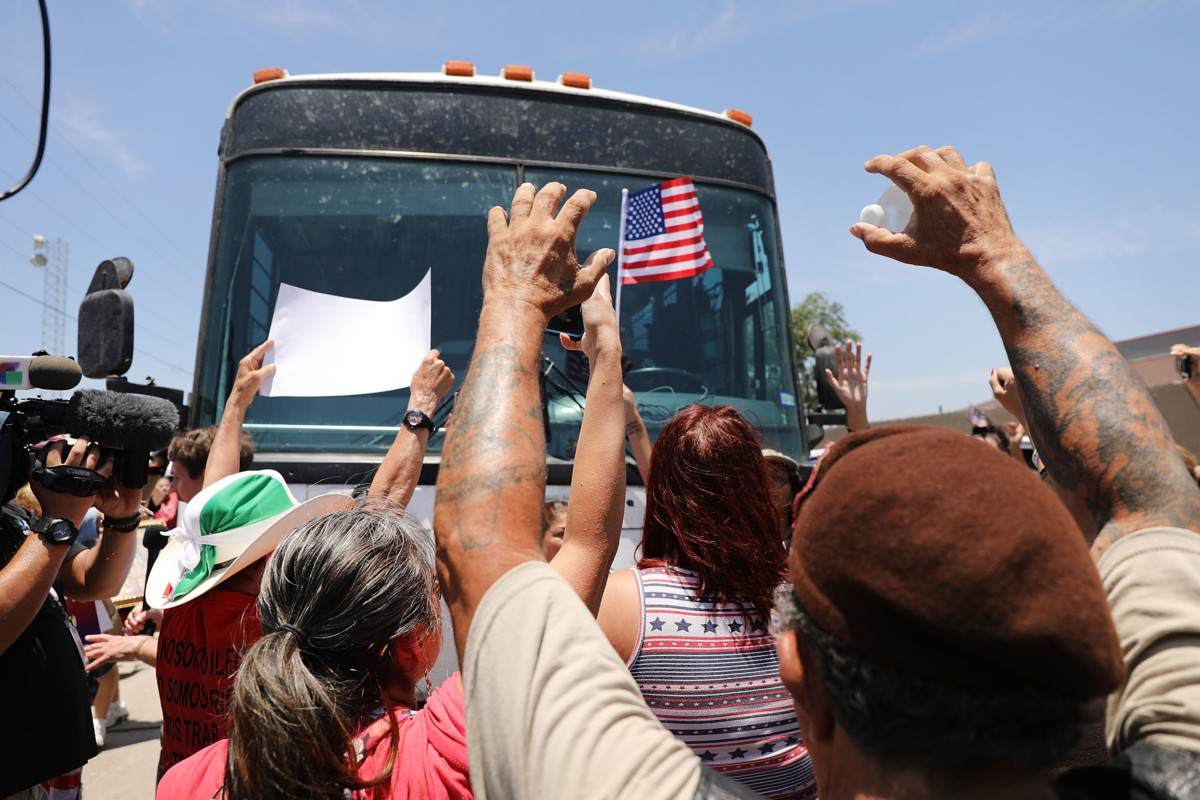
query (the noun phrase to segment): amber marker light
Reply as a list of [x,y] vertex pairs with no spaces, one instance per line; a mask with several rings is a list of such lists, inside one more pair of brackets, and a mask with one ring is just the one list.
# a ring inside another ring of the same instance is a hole
[[558,81],[561,85],[583,89],[590,89],[592,85],[590,76],[579,73],[568,72],[561,74]]
[[751,128],[753,119],[751,115],[736,109],[728,109],[723,112],[723,115],[729,119],[742,124]]
[[476,72],[475,67],[473,63],[464,61],[446,61],[443,67],[443,74],[450,76],[475,77]]
[[284,69],[276,67],[277,68],[270,68],[257,71],[253,74],[253,79],[255,84],[281,79],[288,76],[288,72]]
[[501,77],[511,80],[524,81],[529,82],[534,80],[534,73],[532,67],[515,65],[508,65],[502,70]]

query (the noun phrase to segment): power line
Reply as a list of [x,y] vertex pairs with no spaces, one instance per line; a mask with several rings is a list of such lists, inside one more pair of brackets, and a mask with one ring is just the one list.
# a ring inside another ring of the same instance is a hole
[[[94,202],[119,224],[127,230],[152,252],[173,269],[195,280],[192,273],[170,260],[156,248],[142,237],[107,205],[100,200],[92,193],[70,173],[63,168],[54,158],[46,157],[46,161],[51,164],[69,180],[86,196]],[[17,130],[19,134],[28,140],[27,136],[17,128],[15,124],[1,113],[0,118]],[[61,134],[55,129],[56,133]],[[141,212],[134,208],[140,214]]]
[[[185,375],[192,376],[195,372],[186,368],[155,355],[135,346],[134,352],[172,368]],[[33,296],[24,291],[0,280],[0,285],[9,290],[42,306],[46,306],[45,300]],[[9,244],[0,242],[6,248],[19,256],[23,255]],[[65,318],[78,325],[78,318],[64,313]]]
[[[99,177],[136,213],[157,233],[167,242],[172,245],[185,260],[190,258],[184,249],[164,232],[126,196],[91,161],[52,121],[50,127],[60,139],[78,155],[89,167]],[[0,79],[10,86],[13,90],[28,106],[36,111],[37,107],[9,80],[4,75],[0,74]]]
[[[146,314],[156,319],[160,322],[168,326],[174,325],[177,320],[170,319],[155,311],[144,306],[139,309],[138,314]],[[27,237],[32,238],[33,234],[27,231],[23,228],[5,217],[0,217],[0,220],[7,222],[14,228]],[[68,281],[68,290],[82,297],[87,293]],[[167,338],[159,336],[167,342],[186,349],[189,346]],[[13,252],[17,252],[14,248],[8,246]]]

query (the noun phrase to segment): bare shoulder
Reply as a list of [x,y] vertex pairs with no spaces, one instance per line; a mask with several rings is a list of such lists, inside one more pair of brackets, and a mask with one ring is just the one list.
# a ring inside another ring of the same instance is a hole
[[610,573],[597,618],[598,623],[608,639],[623,660],[628,661],[632,655],[637,644],[637,637],[642,625],[640,594],[635,571],[631,569]]

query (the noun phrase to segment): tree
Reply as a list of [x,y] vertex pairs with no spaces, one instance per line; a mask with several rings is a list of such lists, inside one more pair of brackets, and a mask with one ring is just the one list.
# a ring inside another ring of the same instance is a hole
[[804,408],[810,412],[818,408],[817,387],[813,373],[814,360],[813,351],[808,342],[807,329],[813,323],[822,323],[837,342],[843,344],[848,339],[859,340],[863,337],[846,322],[843,304],[831,301],[823,292],[812,292],[807,295],[802,302],[791,309],[792,323],[795,345],[795,362],[800,372],[799,381],[802,389]]

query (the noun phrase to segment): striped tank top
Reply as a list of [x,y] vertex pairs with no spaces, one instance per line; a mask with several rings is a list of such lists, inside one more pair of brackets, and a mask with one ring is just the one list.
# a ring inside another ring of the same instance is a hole
[[795,718],[791,697],[780,681],[774,641],[768,630],[768,622],[750,608],[748,617],[739,606],[724,605],[711,598],[697,598],[698,576],[694,572],[677,568],[634,569],[639,585],[643,623],[629,668],[651,710],[671,733],[687,744],[708,767],[740,782],[767,798],[794,798],[809,800],[816,797],[815,776]]

